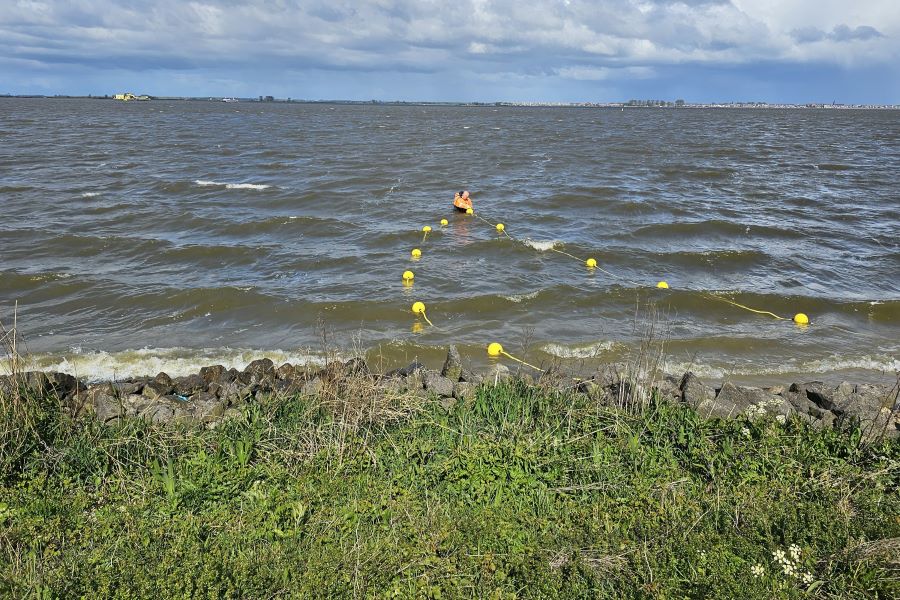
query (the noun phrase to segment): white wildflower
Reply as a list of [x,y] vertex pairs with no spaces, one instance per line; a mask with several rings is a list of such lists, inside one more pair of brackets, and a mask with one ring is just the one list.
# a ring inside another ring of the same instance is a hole
[[750,438],[751,436],[750,431],[747,427],[743,427],[741,430],[741,434],[745,437]]
[[765,409],[760,406],[756,405],[751,405],[746,411],[747,416],[751,419],[762,418],[765,414]]
[[813,575],[809,572],[805,572],[801,575],[801,579],[803,583],[808,585],[812,583],[814,579]]
[[793,576],[795,573],[795,568],[793,564],[794,563],[786,562],[783,565],[783,571],[786,576]]
[[751,573],[754,577],[758,578],[762,577],[765,573],[764,567],[761,564],[757,564],[750,568]]
[[799,562],[801,555],[801,548],[796,544],[791,544],[789,548],[790,556],[794,562]]
[[784,414],[780,414],[775,417],[775,419],[779,424],[783,424],[786,422],[786,418]]
[[785,561],[786,556],[784,551],[779,549],[780,550],[777,550],[773,551],[773,557],[776,561],[781,562]]

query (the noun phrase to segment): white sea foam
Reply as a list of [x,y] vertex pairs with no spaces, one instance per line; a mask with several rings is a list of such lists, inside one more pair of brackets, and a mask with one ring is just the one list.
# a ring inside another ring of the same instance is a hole
[[609,341],[604,342],[594,343],[583,345],[574,345],[570,346],[552,343],[543,345],[540,349],[549,354],[565,359],[586,359],[599,357],[605,352],[613,348],[613,342]]
[[519,303],[525,300],[529,300],[535,298],[540,292],[540,290],[525,294],[509,295],[502,296],[504,298],[515,303]]
[[[64,372],[92,381],[122,379],[128,377],[155,375],[160,372],[165,372],[171,376],[182,376],[197,372],[204,366],[220,364],[228,368],[242,369],[253,360],[269,357],[277,366],[284,363],[324,365],[324,359],[320,356],[304,350],[257,350],[234,348],[200,349],[174,348],[149,348],[116,352],[95,351],[83,352],[78,348],[73,348],[71,352],[62,354],[36,354],[29,357],[28,369]],[[1,365],[0,369],[4,369],[9,365]]]
[[208,180],[195,180],[195,184],[201,186],[217,186],[224,187],[227,189],[243,189],[262,190],[270,188],[271,186],[266,184],[236,183],[219,182]]
[[803,361],[789,360],[774,366],[764,366],[757,364],[720,366],[701,363],[667,362],[662,366],[666,372],[678,374],[691,369],[698,377],[721,380],[735,376],[770,376],[788,374],[810,375],[815,374],[827,374],[842,371],[858,370],[879,372],[891,374],[900,372],[900,359],[894,356],[881,355],[859,357],[819,359]]
[[100,195],[100,193],[98,192],[85,192],[81,194],[82,199],[83,198],[90,198],[95,197]]
[[526,239],[524,242],[527,246],[539,251],[547,251],[555,248],[556,246],[561,244],[561,242],[554,240],[541,241],[537,240]]

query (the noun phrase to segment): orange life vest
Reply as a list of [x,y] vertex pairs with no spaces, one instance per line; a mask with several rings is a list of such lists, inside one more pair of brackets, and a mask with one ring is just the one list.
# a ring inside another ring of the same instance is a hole
[[465,199],[459,196],[454,199],[453,204],[456,208],[461,210],[465,210],[473,208],[472,204],[471,199]]

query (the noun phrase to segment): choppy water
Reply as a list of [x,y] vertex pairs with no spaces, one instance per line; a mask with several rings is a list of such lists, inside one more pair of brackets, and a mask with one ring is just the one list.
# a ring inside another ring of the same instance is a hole
[[[322,356],[324,321],[328,348],[362,349],[392,365],[416,357],[438,362],[444,345],[456,341],[473,361],[484,361],[484,345],[494,340],[537,363],[557,357],[616,359],[633,349],[642,336],[634,315],[651,302],[662,312],[672,370],[689,365],[709,376],[775,377],[784,374],[900,371],[900,113],[875,111],[627,110],[473,107],[302,105],[0,99],[0,318],[9,326],[15,300],[19,302],[19,325],[37,362],[92,377],[168,370],[179,373],[213,361],[239,365],[263,352],[280,361]],[[484,222],[448,210],[454,190],[469,188],[481,215],[504,222],[515,241],[501,237]],[[696,291],[727,292],[735,302],[787,316],[804,311],[813,322],[806,329],[712,300]],[[422,327],[408,308],[414,300],[422,300],[435,327]],[[574,255],[596,257],[604,273],[547,249],[552,245]],[[411,289],[400,284],[406,268],[417,274]],[[413,263],[408,252],[419,246],[423,259]],[[422,244],[421,226],[436,228]],[[654,289],[659,279],[668,280],[670,291]]]

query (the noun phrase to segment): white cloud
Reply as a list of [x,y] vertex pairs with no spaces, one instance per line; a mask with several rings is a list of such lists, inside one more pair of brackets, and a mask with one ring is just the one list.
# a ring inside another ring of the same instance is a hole
[[0,13],[0,53],[10,59],[133,71],[152,69],[191,70],[239,65],[244,68],[366,70],[469,73],[550,74],[581,81],[605,81],[619,72],[637,78],[642,71],[616,71],[623,68],[646,69],[668,65],[733,65],[769,62],[865,65],[889,64],[900,60],[900,15],[895,0],[868,0],[851,4],[843,0],[550,0],[532,3],[519,0],[461,0],[451,3],[434,0],[191,0],[15,0]]
[[579,66],[563,67],[557,70],[556,74],[563,78],[581,81],[603,81],[613,79],[625,78],[634,79],[646,79],[655,76],[655,70],[650,67],[625,67],[621,68],[599,67]]

